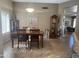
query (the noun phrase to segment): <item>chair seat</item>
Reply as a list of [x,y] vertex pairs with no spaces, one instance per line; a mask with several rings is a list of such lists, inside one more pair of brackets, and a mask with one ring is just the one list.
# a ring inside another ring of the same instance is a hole
[[17,38],[22,39],[26,39],[27,41],[28,37],[29,36],[23,35],[19,35],[19,37]]

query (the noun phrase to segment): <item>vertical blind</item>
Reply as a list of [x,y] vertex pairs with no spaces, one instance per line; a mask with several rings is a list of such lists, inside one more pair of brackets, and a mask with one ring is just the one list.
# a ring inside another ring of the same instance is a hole
[[9,13],[5,11],[1,11],[1,17],[2,29],[2,33],[5,33],[10,32],[10,24]]

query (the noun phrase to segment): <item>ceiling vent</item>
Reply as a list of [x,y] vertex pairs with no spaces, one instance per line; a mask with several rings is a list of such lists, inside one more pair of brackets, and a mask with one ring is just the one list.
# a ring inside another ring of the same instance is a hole
[[42,7],[42,9],[48,9],[48,7]]

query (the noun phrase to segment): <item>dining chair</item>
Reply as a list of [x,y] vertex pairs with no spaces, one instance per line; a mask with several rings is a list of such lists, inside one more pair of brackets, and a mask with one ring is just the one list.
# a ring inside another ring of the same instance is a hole
[[[36,44],[39,49],[39,35],[34,34],[32,35],[31,36],[31,47],[35,42]],[[30,29],[30,30],[32,33],[37,32],[39,33],[40,31],[40,29]]]
[[23,29],[27,29],[29,27],[23,27]]
[[31,47],[36,46],[39,48],[39,35],[34,34],[32,35],[31,36]]
[[30,29],[31,32],[39,32],[41,30],[39,29]]
[[28,36],[24,33],[26,33],[26,30],[24,29],[17,29],[17,33],[18,41],[18,49],[19,47],[19,43],[22,42],[20,43],[25,42],[25,46],[26,45],[28,45],[26,43],[28,43]]

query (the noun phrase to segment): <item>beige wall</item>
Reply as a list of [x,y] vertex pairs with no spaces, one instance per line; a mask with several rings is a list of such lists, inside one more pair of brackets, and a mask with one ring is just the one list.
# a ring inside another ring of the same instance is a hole
[[12,10],[12,5],[11,0],[0,0],[0,8],[5,8],[9,10]]
[[[1,27],[2,29],[1,24],[1,20],[0,22],[0,56],[3,55],[3,50],[4,44],[2,43],[4,43],[9,40],[10,40],[10,35],[11,34],[7,33],[3,35],[2,32],[2,31]],[[2,10],[6,10],[10,12],[11,14],[12,10],[12,5],[11,0],[0,0],[0,12]],[[0,18],[1,19],[1,16]]]
[[[36,10],[31,14],[37,16],[39,22],[38,23],[40,29],[44,31],[45,29],[49,29],[50,27],[50,16],[54,14],[57,14],[58,12],[58,5],[56,4],[47,4],[33,3],[29,4],[31,3],[14,3],[14,10],[16,14],[16,19],[19,20],[20,20],[20,28],[22,28],[24,26],[28,26],[27,23],[28,21],[29,23],[29,19],[26,18],[29,13],[28,13],[24,10],[28,7],[34,8]],[[49,8],[46,10],[44,10],[41,8],[45,6]]]
[[[2,33],[1,24],[1,19],[0,22],[0,58],[2,54],[3,56],[3,43],[2,35],[1,31]],[[1,17],[0,16],[0,18],[1,18]]]
[[75,41],[76,43],[75,44],[75,48],[74,49],[77,53],[78,55],[79,53],[79,0],[77,0],[77,3],[76,3],[78,6],[77,15],[76,28],[75,30],[77,34],[77,37]]
[[77,18],[76,27],[76,31],[78,34],[78,38],[79,36],[79,0],[77,0],[78,9],[77,14]]

